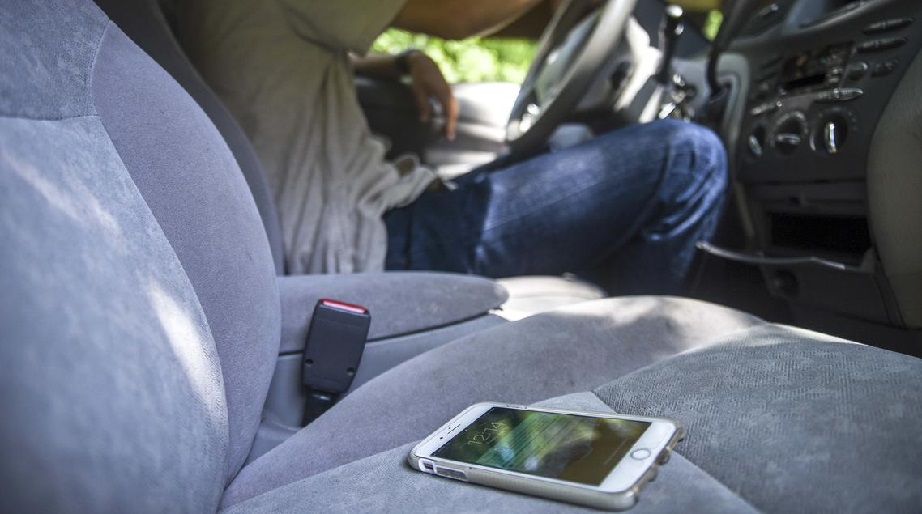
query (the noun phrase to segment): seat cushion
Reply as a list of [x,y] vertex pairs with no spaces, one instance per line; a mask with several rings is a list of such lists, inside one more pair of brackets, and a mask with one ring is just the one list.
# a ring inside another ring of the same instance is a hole
[[[549,406],[669,417],[685,423],[689,434],[657,478],[642,491],[639,504],[630,512],[645,513],[699,512],[917,512],[922,504],[922,425],[922,360],[791,328],[771,325],[750,328],[626,374],[590,393],[572,395],[542,404]],[[412,442],[322,472],[237,505],[231,512],[299,512],[307,508],[330,512],[379,511],[424,511],[528,512],[595,511],[429,476],[410,469],[404,462]],[[387,420],[404,430],[413,430],[413,423],[426,424],[426,433],[450,419],[448,415],[426,420]],[[618,361],[611,360],[611,375],[620,374]],[[472,396],[467,403],[487,399]]]
[[690,437],[681,445],[681,453],[761,510],[776,512],[844,512],[848,511],[919,512],[922,502],[922,360],[871,347],[847,343],[815,333],[783,327],[766,327],[738,335],[717,346],[654,365],[595,390],[598,395],[616,411],[675,418],[685,422]]
[[302,352],[315,303],[320,299],[327,298],[361,305],[369,309],[372,319],[368,335],[371,341],[388,339],[443,328],[486,315],[503,304],[508,297],[506,291],[493,281],[479,277],[439,273],[400,272],[396,273],[370,273],[347,275],[309,275],[278,277],[282,308],[282,332],[281,353]]
[[246,466],[228,488],[222,505],[228,506],[297,480],[421,438],[472,402],[488,400],[528,403],[555,396],[592,389],[639,368],[693,348],[700,347],[730,333],[761,324],[761,320],[738,311],[701,302],[676,298],[628,297],[583,304],[488,329],[440,347],[393,368],[360,387],[324,415],[268,453]]

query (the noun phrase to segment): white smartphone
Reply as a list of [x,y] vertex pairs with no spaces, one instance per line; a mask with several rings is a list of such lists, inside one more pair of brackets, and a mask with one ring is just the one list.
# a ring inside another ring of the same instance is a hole
[[659,465],[666,462],[673,448],[685,435],[681,424],[665,419],[551,409],[488,402],[472,405],[436,431],[411,450],[407,460],[413,468],[425,473],[608,510],[626,510],[636,504],[641,487],[655,476]]

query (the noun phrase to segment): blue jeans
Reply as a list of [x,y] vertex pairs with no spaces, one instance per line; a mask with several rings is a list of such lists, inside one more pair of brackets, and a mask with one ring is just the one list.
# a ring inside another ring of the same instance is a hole
[[721,212],[727,181],[726,157],[722,143],[711,131],[696,125],[671,120],[627,127],[565,150],[547,154],[500,169],[480,169],[456,179],[456,189],[427,192],[410,205],[390,211],[384,216],[388,231],[387,270],[429,270],[476,274],[496,278],[524,275],[556,275],[571,272],[594,278],[616,294],[672,294],[678,292],[691,264],[697,242],[711,237]]

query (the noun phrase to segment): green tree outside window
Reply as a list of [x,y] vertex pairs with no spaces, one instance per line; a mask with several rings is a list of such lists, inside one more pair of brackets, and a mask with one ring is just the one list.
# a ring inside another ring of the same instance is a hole
[[[448,41],[420,34],[415,34],[390,28],[375,41],[372,49],[374,53],[396,54],[409,48],[416,48],[426,52],[440,67],[449,82],[501,82],[522,83],[536,51],[536,42],[527,40],[475,38],[458,41]],[[672,2],[681,5],[687,10],[693,23],[700,23],[706,36],[711,39],[715,36],[722,20],[720,10],[721,0],[677,0]]]

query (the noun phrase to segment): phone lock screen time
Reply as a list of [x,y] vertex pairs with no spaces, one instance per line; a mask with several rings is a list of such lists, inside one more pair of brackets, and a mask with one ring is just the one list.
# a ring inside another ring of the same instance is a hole
[[599,486],[649,427],[650,423],[627,420],[520,410],[498,407],[493,407],[433,453],[434,457],[521,473],[595,486]]

